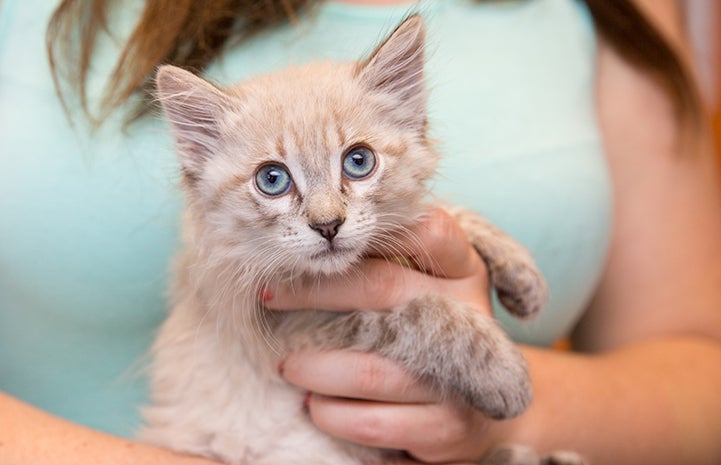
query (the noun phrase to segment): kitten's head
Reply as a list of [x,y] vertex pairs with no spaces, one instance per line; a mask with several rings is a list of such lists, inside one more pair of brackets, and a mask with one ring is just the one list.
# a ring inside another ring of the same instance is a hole
[[190,73],[171,66],[160,67],[157,77],[158,97],[170,121],[176,139],[191,213],[208,244],[223,244],[235,257],[255,263],[274,274],[278,270],[315,273],[333,273],[345,270],[372,247],[388,239],[388,235],[415,220],[426,192],[425,181],[434,173],[438,158],[426,137],[425,88],[423,74],[424,25],[417,15],[404,21],[365,61],[345,64],[315,63],[262,76],[223,90]]

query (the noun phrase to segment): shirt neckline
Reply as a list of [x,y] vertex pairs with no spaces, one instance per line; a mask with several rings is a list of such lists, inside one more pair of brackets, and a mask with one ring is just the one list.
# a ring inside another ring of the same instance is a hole
[[351,19],[377,19],[400,18],[416,13],[425,14],[435,12],[453,2],[452,0],[407,0],[401,3],[395,4],[378,5],[345,3],[337,0],[328,0],[322,4],[321,10],[321,14],[340,18]]

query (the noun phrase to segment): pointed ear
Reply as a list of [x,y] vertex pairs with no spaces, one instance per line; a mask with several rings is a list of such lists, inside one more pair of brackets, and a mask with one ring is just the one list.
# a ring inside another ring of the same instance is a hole
[[220,89],[196,75],[175,66],[166,65],[160,67],[156,75],[157,98],[169,121],[176,141],[180,160],[185,175],[191,180],[199,178],[203,163],[217,150],[220,137],[219,128],[219,120],[228,102],[228,96]]
[[383,92],[393,98],[394,104],[407,111],[407,116],[413,119],[413,123],[425,126],[425,115],[426,95],[424,73],[425,26],[420,16],[414,14],[400,24],[396,29],[372,54],[365,62],[360,63],[357,72],[360,79],[372,89]]

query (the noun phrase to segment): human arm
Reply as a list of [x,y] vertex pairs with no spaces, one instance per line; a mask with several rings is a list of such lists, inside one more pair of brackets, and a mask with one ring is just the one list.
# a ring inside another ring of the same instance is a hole
[[129,464],[164,465],[213,465],[218,463],[211,460],[179,454],[96,431],[67,421],[44,412],[5,394],[0,393],[0,463],[7,465],[63,465],[67,464],[120,465]]
[[[531,435],[539,433],[545,421],[559,411],[579,412],[563,422],[554,422],[554,434],[530,439],[542,447],[574,446],[587,454],[592,463],[719,463],[721,451],[717,444],[721,434],[721,342],[721,193],[717,160],[705,133],[679,138],[679,125],[672,104],[656,82],[621,59],[606,43],[600,42],[598,99],[600,116],[614,187],[615,206],[611,248],[606,269],[594,300],[573,335],[573,344],[580,354],[561,354],[528,348],[524,351],[532,367],[537,400],[528,413],[529,423],[523,427]],[[675,2],[638,2],[686,61],[690,60],[678,18]]]
[[[698,136],[692,154],[675,137],[679,129],[667,96],[648,76],[630,66],[602,41],[599,56],[599,89],[600,113],[614,185],[615,208],[613,234],[607,269],[595,300],[573,336],[577,354],[524,347],[531,370],[536,399],[526,414],[511,422],[495,423],[445,402],[418,402],[415,409],[397,409],[394,401],[360,405],[340,399],[325,401],[335,393],[354,398],[389,399],[384,384],[371,394],[367,378],[393,379],[396,375],[384,365],[357,354],[337,353],[327,364],[327,376],[305,376],[311,364],[319,361],[317,354],[298,354],[286,361],[286,378],[312,391],[321,390],[325,397],[311,396],[310,413],[319,428],[355,441],[410,450],[418,459],[435,462],[479,458],[490,446],[504,441],[530,444],[543,452],[559,448],[580,450],[593,463],[719,463],[718,439],[721,435],[721,343],[721,240],[721,210],[718,173],[714,157],[703,135]],[[674,26],[672,3],[650,2],[663,29]],[[347,386],[348,377],[333,376],[341,366],[370,366],[354,381],[355,391]],[[418,447],[429,434],[441,437],[429,451]],[[317,378],[332,383],[335,377],[347,384],[317,386]],[[474,302],[479,309],[487,309],[488,302],[482,299]],[[674,40],[682,40],[679,30],[666,33]],[[363,296],[354,294],[354,304],[362,308]],[[419,285],[405,293],[423,292],[427,285]]]

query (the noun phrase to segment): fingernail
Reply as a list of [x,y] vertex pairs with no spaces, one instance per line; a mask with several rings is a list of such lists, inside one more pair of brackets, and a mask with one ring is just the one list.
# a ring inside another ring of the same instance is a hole
[[272,300],[273,296],[271,292],[266,288],[260,290],[260,298],[262,302],[267,302],[271,300]]

